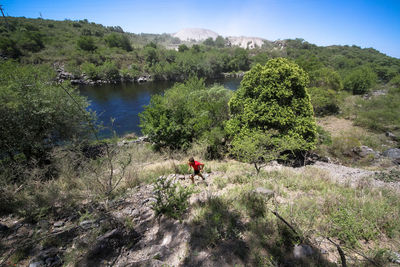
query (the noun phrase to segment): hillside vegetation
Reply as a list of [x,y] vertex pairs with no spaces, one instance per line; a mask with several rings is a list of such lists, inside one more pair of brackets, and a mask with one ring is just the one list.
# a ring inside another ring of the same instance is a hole
[[[222,37],[200,43],[182,43],[169,35],[136,34],[126,33],[119,27],[107,27],[86,21],[55,21],[39,19],[9,18],[1,21],[0,54],[0,265],[69,266],[164,266],[391,266],[400,263],[400,202],[400,156],[396,157],[400,133],[400,61],[373,50],[350,46],[318,47],[300,39],[270,42],[251,50],[226,46]],[[73,74],[69,78],[114,82],[150,74],[155,79],[181,80],[162,95],[155,95],[140,117],[142,130],[146,137],[129,136],[98,140],[97,133],[103,127],[96,124],[96,115],[87,110],[88,102],[69,81],[62,81],[55,69],[62,67]],[[240,88],[235,93],[218,85],[206,87],[203,78],[245,71]],[[205,181],[190,183],[187,159],[192,156],[205,164]],[[173,43],[178,50],[168,49]]]

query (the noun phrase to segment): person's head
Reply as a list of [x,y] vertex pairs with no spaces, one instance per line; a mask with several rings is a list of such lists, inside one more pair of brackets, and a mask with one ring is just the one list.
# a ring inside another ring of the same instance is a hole
[[189,162],[194,163],[195,161],[193,157],[190,157],[189,160]]

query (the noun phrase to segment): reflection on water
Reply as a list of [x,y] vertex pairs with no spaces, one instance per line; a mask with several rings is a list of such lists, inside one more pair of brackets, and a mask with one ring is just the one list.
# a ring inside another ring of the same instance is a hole
[[[111,117],[115,120],[112,128],[119,136],[133,132],[140,135],[139,118],[138,114],[144,110],[144,106],[149,104],[151,95],[163,93],[165,89],[172,87],[174,83],[167,81],[158,81],[156,82],[149,82],[140,84],[136,83],[116,84],[110,84],[90,86],[82,86],[79,88],[82,95],[86,96],[90,102],[90,109],[97,112],[99,121],[106,127],[110,128],[111,124]],[[228,79],[214,79],[205,81],[207,85],[220,84],[232,90],[236,90],[240,83],[240,78],[230,78]],[[109,137],[112,135],[110,130],[106,129],[100,133],[100,137]]]

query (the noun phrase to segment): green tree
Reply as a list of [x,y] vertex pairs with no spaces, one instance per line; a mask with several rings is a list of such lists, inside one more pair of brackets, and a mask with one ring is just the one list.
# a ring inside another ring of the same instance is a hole
[[226,42],[225,38],[221,37],[223,36],[219,36],[215,39],[215,43],[214,41],[216,47],[222,48],[225,47]]
[[[55,78],[55,74],[51,67],[26,65],[22,66],[14,62],[8,61],[0,62],[0,155],[7,155],[13,160],[17,154],[23,154],[27,161],[34,159],[41,160],[46,158],[47,154],[52,148],[58,144],[67,142],[76,137],[80,137],[87,133],[88,121],[93,119],[91,114],[82,110],[88,106],[88,103],[84,97],[80,96],[76,89],[66,84],[62,85],[69,94],[69,95],[60,87],[50,82]],[[80,108],[76,105],[75,100],[79,104]],[[70,94],[74,99],[70,99]]]
[[150,103],[140,115],[142,132],[147,135],[157,148],[168,147],[172,149],[188,148],[195,139],[205,138],[214,129],[222,129],[222,123],[228,119],[228,106],[227,104],[232,93],[231,91],[221,86],[215,86],[211,88],[206,88],[203,79],[192,78],[184,83],[179,83],[170,89],[166,90],[164,96],[158,95],[152,96]]
[[375,84],[377,79],[377,75],[374,73],[370,67],[359,67],[361,68],[354,69],[345,79],[344,84],[344,88],[349,91],[350,91],[354,94],[363,94],[368,92],[371,87]]
[[188,46],[184,44],[180,44],[182,45],[179,45],[178,50],[180,52],[184,52],[188,50],[189,50]]
[[97,46],[95,45],[94,38],[90,36],[82,36],[78,39],[77,43],[78,47],[83,50],[88,51],[93,51],[97,49]]
[[328,68],[319,68],[319,69],[311,73],[310,76],[312,76],[311,85],[311,86],[320,87],[327,89],[333,89],[331,90],[339,91],[343,89],[343,84],[340,76],[335,70]]
[[[314,148],[316,141],[316,125],[313,111],[306,88],[308,81],[308,76],[298,65],[284,58],[277,58],[269,60],[265,66],[257,65],[250,70],[244,77],[239,88],[229,102],[231,117],[226,124],[226,129],[232,140],[232,147],[231,152],[237,156],[251,163],[267,161],[271,159],[271,152],[276,156],[278,152],[291,151],[306,151]],[[265,154],[260,154],[258,149],[248,157],[242,148],[244,143],[251,143],[251,140],[255,140],[259,146],[264,148]],[[267,138],[261,138],[264,134]]]
[[120,34],[116,33],[112,33],[104,38],[108,46],[111,47],[118,47],[128,52],[133,50],[130,42],[128,37],[125,35]]
[[207,38],[206,40],[204,40],[203,44],[209,46],[214,46],[215,44],[215,43],[212,37]]

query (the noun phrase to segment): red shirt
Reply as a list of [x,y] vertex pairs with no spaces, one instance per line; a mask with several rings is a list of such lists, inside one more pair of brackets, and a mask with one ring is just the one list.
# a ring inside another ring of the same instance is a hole
[[194,161],[194,163],[190,162],[189,161],[189,166],[194,167],[192,168],[196,171],[199,171],[199,167],[203,164],[197,161]]

